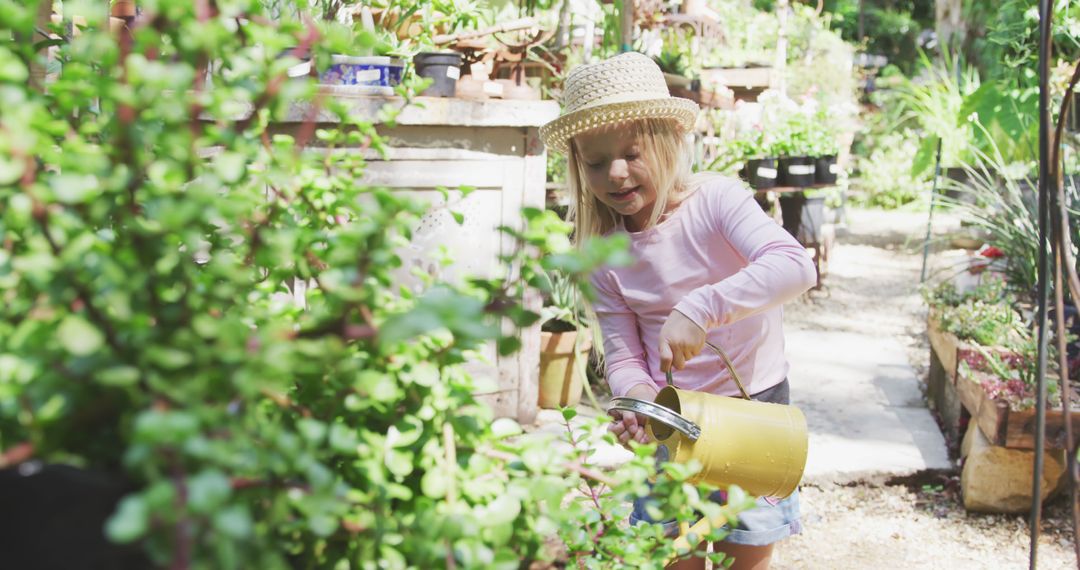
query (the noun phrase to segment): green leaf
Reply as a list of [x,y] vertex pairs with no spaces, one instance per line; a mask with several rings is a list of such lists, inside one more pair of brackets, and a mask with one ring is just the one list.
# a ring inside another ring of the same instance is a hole
[[131,386],[137,383],[139,376],[139,370],[130,366],[115,366],[104,370],[97,374],[96,379],[99,383],[107,386],[122,387]]
[[433,499],[440,499],[446,495],[447,485],[447,477],[452,476],[452,473],[447,473],[440,469],[433,469],[426,472],[421,481],[421,491],[426,496]]
[[234,505],[220,511],[214,515],[213,525],[215,530],[228,537],[234,539],[245,539],[251,536],[253,525],[251,517],[247,510],[243,507],[238,505]]
[[388,402],[396,400],[399,394],[397,383],[390,375],[370,370],[361,372],[356,381],[356,388],[360,393],[380,402]]
[[101,187],[98,177],[88,174],[60,174],[50,178],[49,183],[54,194],[60,202],[68,204],[84,203],[100,195]]
[[227,183],[235,183],[245,175],[247,163],[245,156],[239,153],[233,152],[223,152],[215,157],[214,161],[215,171],[222,180]]
[[88,356],[101,348],[104,342],[104,335],[86,320],[76,315],[67,315],[61,323],[57,331],[57,337],[61,345],[69,352],[77,356]]
[[481,524],[488,527],[493,527],[503,525],[507,525],[513,522],[521,512],[521,500],[509,494],[502,494],[484,508],[482,509]]
[[414,455],[411,453],[394,449],[388,449],[384,459],[384,463],[387,469],[400,480],[408,476],[414,471],[415,467],[413,463]]
[[212,469],[201,472],[188,479],[188,504],[195,512],[208,513],[224,503],[231,494],[231,485],[225,474],[217,470]]
[[330,427],[329,434],[329,444],[332,449],[340,453],[352,455],[356,455],[359,442],[354,428],[340,423],[335,423]]
[[421,362],[414,365],[409,373],[402,375],[403,380],[410,380],[414,383],[421,386],[428,387],[432,386],[440,380],[440,374],[438,368],[430,363],[425,362]]
[[110,540],[119,543],[130,543],[142,537],[148,530],[149,512],[143,499],[137,495],[133,495],[124,498],[120,503],[116,512],[108,520],[105,527],[106,534]]
[[497,438],[504,438],[519,435],[524,432],[523,431],[519,423],[512,419],[508,418],[498,418],[491,424],[492,435]]
[[521,339],[514,337],[505,337],[498,339],[497,344],[498,353],[502,356],[507,356],[520,351],[522,344]]
[[23,174],[25,170],[25,161],[4,154],[0,154],[0,185],[5,185],[14,184]]
[[308,526],[314,534],[321,537],[325,537],[329,536],[335,532],[338,526],[338,521],[334,518],[328,515],[322,514],[316,514],[308,517]]
[[8,49],[0,47],[0,81],[15,83],[23,83],[27,81],[29,77],[29,72],[27,68],[17,56]]
[[325,423],[314,419],[305,418],[298,421],[298,429],[301,435],[309,442],[315,445],[321,444],[327,433],[327,427]]
[[165,369],[174,370],[182,368],[188,365],[192,362],[192,356],[187,352],[178,349],[167,347],[156,346],[146,349],[146,356],[149,361]]
[[564,420],[569,421],[576,417],[578,413],[575,408],[562,408],[561,412]]
[[424,432],[424,425],[414,417],[406,416],[388,429],[386,441],[388,445],[393,447],[402,448],[411,446],[418,441]]

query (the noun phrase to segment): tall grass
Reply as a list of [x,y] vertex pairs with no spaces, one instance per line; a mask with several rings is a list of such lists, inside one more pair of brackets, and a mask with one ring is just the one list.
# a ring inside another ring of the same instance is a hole
[[[941,181],[943,191],[954,190],[961,198],[940,197],[941,201],[951,206],[973,225],[986,231],[989,236],[988,243],[1000,249],[1006,256],[1006,278],[1014,293],[1027,300],[1033,299],[1037,281],[1038,244],[1038,181],[1028,176],[1017,178],[1009,176],[1010,166],[991,139],[990,152],[974,150],[975,162],[963,165],[969,179],[962,183],[947,179]],[[1080,197],[1076,185],[1066,182],[1066,201],[1069,212],[1069,230],[1074,244],[1080,237],[1078,230]],[[982,125],[975,121],[974,128],[983,129]]]

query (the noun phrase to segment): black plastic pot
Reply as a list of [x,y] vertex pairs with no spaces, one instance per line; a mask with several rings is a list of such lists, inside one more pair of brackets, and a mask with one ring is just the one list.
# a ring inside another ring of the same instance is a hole
[[762,190],[772,188],[777,185],[777,176],[776,159],[772,158],[764,158],[748,160],[744,166],[741,173],[742,178],[747,181],[750,186],[757,190]]
[[455,52],[422,52],[414,56],[413,60],[418,76],[432,79],[433,83],[421,93],[426,96],[449,97],[454,97],[457,82],[460,76],[460,69],[462,62],[462,54]]
[[813,185],[815,180],[815,169],[814,158],[803,156],[801,157],[784,157],[779,160],[778,177],[778,181],[781,186],[804,187]]
[[836,155],[828,155],[815,158],[815,174],[814,178],[815,184],[836,184],[838,177],[839,169]]

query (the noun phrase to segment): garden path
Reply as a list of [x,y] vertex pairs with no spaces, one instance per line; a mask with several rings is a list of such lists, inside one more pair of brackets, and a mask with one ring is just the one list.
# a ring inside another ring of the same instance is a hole
[[[805,412],[810,430],[810,447],[804,483],[878,482],[932,470],[950,469],[945,439],[922,398],[922,384],[908,354],[912,341],[924,332],[925,312],[918,292],[921,257],[915,252],[925,231],[926,213],[865,211],[849,211],[847,233],[835,246],[823,290],[814,291],[785,307],[785,330],[793,402]],[[955,224],[950,217],[938,216],[937,230],[942,233]]]

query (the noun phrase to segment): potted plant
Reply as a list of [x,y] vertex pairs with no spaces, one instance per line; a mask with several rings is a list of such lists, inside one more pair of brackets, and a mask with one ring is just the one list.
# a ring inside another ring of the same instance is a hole
[[811,151],[810,138],[811,134],[810,122],[805,114],[800,111],[789,113],[779,130],[779,136],[774,140],[773,148],[774,154],[780,157],[778,165],[778,181],[781,186],[802,187],[813,186],[815,179],[815,161],[810,155]]
[[767,142],[763,129],[755,128],[730,144],[730,153],[735,155],[745,163],[739,175],[755,190],[765,190],[776,186],[778,177],[776,158],[771,153],[772,149]]
[[559,270],[551,270],[544,274],[546,294],[541,314],[542,321],[539,390],[539,404],[541,408],[573,407],[580,401],[586,378],[586,365],[592,345],[590,330],[584,325],[586,321],[580,293],[577,286],[569,276]]
[[836,184],[838,178],[839,168],[837,162],[839,147],[836,130],[832,126],[833,122],[829,117],[828,109],[821,105],[813,116],[811,127],[808,133],[809,143],[809,153],[814,159],[815,168],[814,183],[818,185]]

